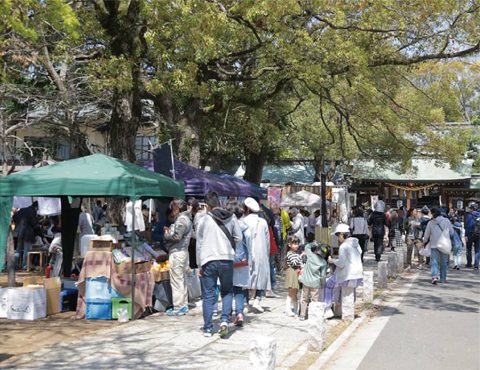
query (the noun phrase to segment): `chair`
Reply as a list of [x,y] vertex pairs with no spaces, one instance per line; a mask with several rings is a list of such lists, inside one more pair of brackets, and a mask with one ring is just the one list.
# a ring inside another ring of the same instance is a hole
[[27,259],[27,271],[30,271],[30,266],[31,256],[38,255],[39,255],[40,262],[39,263],[40,267],[43,268],[47,258],[47,251],[39,250],[36,250],[28,252]]

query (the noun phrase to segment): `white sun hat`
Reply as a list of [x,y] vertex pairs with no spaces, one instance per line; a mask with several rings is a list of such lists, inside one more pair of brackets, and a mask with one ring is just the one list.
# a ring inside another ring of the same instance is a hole
[[338,224],[335,229],[335,231],[330,235],[336,235],[338,233],[350,233],[350,227],[346,224]]
[[249,197],[245,199],[245,204],[252,212],[256,213],[260,211],[260,208],[258,202],[254,199],[250,197]]

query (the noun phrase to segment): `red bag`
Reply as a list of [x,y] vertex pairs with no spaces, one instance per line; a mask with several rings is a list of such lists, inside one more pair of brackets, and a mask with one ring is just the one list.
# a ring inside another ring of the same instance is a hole
[[278,250],[278,247],[275,240],[273,232],[273,229],[270,225],[269,229],[270,239],[270,255],[271,255],[275,254]]

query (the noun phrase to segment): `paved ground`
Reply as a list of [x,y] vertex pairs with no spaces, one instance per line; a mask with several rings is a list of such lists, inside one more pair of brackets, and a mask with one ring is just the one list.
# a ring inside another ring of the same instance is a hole
[[329,363],[325,368],[339,370],[345,369],[352,370],[416,370],[480,370],[480,275],[478,270],[464,269],[458,271],[448,270],[447,284],[430,285],[430,269],[423,269],[410,277],[405,285],[401,288],[383,305],[383,309],[367,323],[363,324]]
[[[212,338],[204,338],[200,329],[203,323],[201,308],[195,308],[185,317],[168,317],[163,314],[155,314],[144,319],[105,330],[78,340],[54,344],[28,354],[13,357],[6,361],[0,363],[0,369],[71,369],[75,367],[90,369],[130,369],[134,368],[147,369],[209,369],[226,368],[230,370],[250,368],[249,355],[251,339],[256,336],[269,336],[277,339],[277,369],[294,369],[307,368],[319,355],[307,353],[308,321],[302,322],[295,318],[289,318],[284,315],[284,308],[286,291],[280,290],[281,298],[265,300],[263,305],[269,307],[268,312],[261,314],[247,314],[247,323],[243,329],[235,329],[231,326],[232,332],[227,339],[220,339],[217,334]],[[328,320],[329,334],[327,339],[330,344],[346,326],[337,319]],[[371,253],[365,262],[365,269],[374,269],[376,266]],[[362,308],[362,286],[358,291],[357,309]],[[0,354],[2,345],[0,340]]]

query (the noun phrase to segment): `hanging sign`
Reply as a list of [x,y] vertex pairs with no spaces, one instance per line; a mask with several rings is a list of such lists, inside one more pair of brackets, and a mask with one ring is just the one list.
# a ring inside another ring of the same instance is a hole
[[403,200],[398,200],[397,203],[397,208],[401,208],[403,205]]
[[457,209],[459,210],[463,209],[463,202],[462,200],[458,200],[457,203]]

